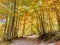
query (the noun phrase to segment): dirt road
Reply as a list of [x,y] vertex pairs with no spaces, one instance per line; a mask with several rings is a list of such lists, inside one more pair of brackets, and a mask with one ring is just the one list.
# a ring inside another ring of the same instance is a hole
[[45,42],[41,42],[37,39],[21,39],[17,40],[13,41],[14,42],[9,45],[60,45],[60,41],[59,41],[55,43],[51,43]]

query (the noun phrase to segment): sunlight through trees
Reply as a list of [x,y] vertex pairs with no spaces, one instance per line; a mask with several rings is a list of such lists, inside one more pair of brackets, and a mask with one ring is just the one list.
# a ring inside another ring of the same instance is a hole
[[[6,23],[2,24],[4,22],[0,22],[0,28],[1,26],[0,31],[1,33],[0,34],[4,36],[3,37],[5,40],[14,38],[19,37],[25,37],[33,35],[37,35],[36,36],[38,35],[38,37],[43,34],[46,35],[46,33],[50,33],[53,32],[53,33],[57,31],[60,31],[60,0],[0,0],[0,20],[5,20],[5,22]],[[0,37],[1,39],[1,35]],[[2,26],[3,25],[5,26]]]

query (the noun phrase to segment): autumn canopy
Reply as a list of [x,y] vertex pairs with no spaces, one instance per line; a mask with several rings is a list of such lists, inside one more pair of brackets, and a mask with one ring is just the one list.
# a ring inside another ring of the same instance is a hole
[[7,40],[8,39],[14,38],[17,37],[26,37],[30,35],[35,35],[39,37],[39,35],[47,33],[55,32],[60,30],[60,0],[0,0],[0,38],[3,38]]

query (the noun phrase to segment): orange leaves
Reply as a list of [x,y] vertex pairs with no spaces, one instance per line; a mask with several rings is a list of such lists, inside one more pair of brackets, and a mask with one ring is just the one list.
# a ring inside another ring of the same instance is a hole
[[5,0],[0,0],[0,2],[3,2]]
[[39,3],[39,0],[34,0],[36,4],[38,1]]

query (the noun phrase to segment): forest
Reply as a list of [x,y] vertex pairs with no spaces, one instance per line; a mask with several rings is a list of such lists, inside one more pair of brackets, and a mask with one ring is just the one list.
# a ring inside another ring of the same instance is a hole
[[56,40],[60,39],[60,32],[59,34],[60,30],[60,0],[0,0],[0,40],[9,40],[15,38],[21,38],[29,36],[36,35],[39,39],[43,39],[42,38],[46,40],[52,38],[50,37],[54,37],[51,39],[58,39]]

